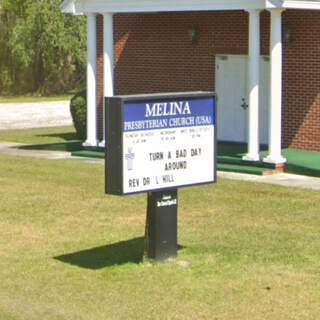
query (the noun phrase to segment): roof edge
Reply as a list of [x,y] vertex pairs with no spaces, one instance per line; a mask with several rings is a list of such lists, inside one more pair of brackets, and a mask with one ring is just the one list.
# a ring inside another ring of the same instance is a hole
[[76,14],[75,1],[76,0],[64,0],[60,5],[60,9],[62,13],[67,13]]
[[284,2],[283,6],[284,8],[297,9],[305,9],[316,10],[320,10],[320,3],[319,1],[305,0],[304,1],[298,0],[285,0],[282,2]]
[[269,9],[307,9],[320,10],[320,0],[228,0],[227,4],[225,0],[163,0],[159,1],[141,0],[110,0],[106,1],[96,0],[85,1],[79,0],[64,0],[60,5],[60,9],[62,13],[67,13],[75,15],[82,15],[85,13],[103,13],[107,12],[114,13],[128,12],[126,13],[144,12],[183,11],[232,10],[247,10],[256,9],[260,10]]

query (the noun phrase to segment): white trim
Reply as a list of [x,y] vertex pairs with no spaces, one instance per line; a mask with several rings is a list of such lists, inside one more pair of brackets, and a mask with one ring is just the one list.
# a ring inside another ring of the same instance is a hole
[[70,13],[76,15],[82,15],[85,13],[90,13],[83,10],[83,5],[82,0],[64,0],[60,5],[60,9],[62,13]]
[[[63,12],[67,12],[73,11],[74,6],[74,2],[69,0],[64,0],[60,5],[60,10]],[[72,13],[74,12],[70,12]]]
[[114,92],[113,93],[114,88],[113,83],[113,71],[114,73],[113,66],[113,13],[106,13],[103,15],[104,19],[103,27],[104,33],[103,41],[104,55],[104,96],[113,96]]
[[71,0],[64,0],[60,5],[60,9],[62,13],[70,13],[75,15],[78,14],[82,14],[82,12],[77,12],[76,8],[75,1]]
[[257,9],[262,10],[266,9],[279,8],[306,9],[320,10],[320,1],[280,0],[157,0],[107,0],[64,0],[60,6],[61,11],[64,13],[78,14],[91,13],[118,13],[125,12],[129,13],[140,12],[163,12],[186,11],[237,10],[246,10]]
[[[113,13],[105,13],[103,16],[103,47],[104,51],[103,56],[104,57],[103,62],[104,70],[103,74],[104,86],[103,92],[104,90],[104,97],[110,97],[114,95],[114,75],[113,52]],[[105,99],[103,99],[103,139],[98,146],[105,147],[105,135],[106,131],[105,124],[105,116],[106,116],[104,103]]]
[[248,152],[243,158],[243,160],[250,161],[260,161],[259,148],[259,103],[260,69],[260,10],[248,10],[249,14],[249,40],[248,73],[248,95],[249,99],[248,118]]
[[263,162],[275,164],[285,163],[286,159],[282,156],[281,141],[281,130],[282,122],[281,124],[282,94],[282,13],[283,9],[270,9],[270,61],[271,59],[270,68],[270,103],[269,134],[269,155],[264,160]]
[[107,2],[102,0],[98,0],[86,2],[82,8],[86,11],[94,12],[97,10],[100,12],[151,12],[178,11],[195,11],[218,10],[240,10],[247,9],[264,8],[264,0],[191,0],[163,0],[159,1],[149,0],[141,0],[137,1],[129,0],[112,0]]
[[97,13],[138,12],[151,12],[196,11],[221,10],[236,10],[259,9],[266,9],[265,0],[161,0],[157,1],[153,0],[107,0],[109,1],[101,0],[65,0],[60,6],[62,12],[75,14],[90,13],[99,12]]
[[60,6],[61,11],[64,13],[70,13],[76,15],[87,13],[119,13],[124,12],[128,13],[147,12],[163,12],[186,11],[198,11],[231,10],[249,10],[256,9],[260,10],[276,8],[309,9],[320,10],[320,1],[280,0],[157,0],[107,0],[64,0]]
[[283,3],[283,8],[300,9],[301,9],[320,10],[320,2],[318,1],[309,1],[291,0],[284,0]]
[[97,108],[96,101],[97,103],[96,92],[97,87],[96,56],[96,14],[87,14],[87,138],[83,146],[98,146],[97,131]]
[[265,7],[266,9],[277,8],[281,8],[283,5],[283,0],[265,0]]

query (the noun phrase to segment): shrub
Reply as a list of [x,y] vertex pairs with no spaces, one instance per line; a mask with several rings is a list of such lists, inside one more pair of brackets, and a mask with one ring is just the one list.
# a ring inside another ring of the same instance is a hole
[[87,133],[86,125],[87,115],[86,117],[87,112],[87,108],[86,89],[75,94],[72,98],[70,102],[70,110],[73,122],[78,138],[82,140],[83,142],[86,138],[86,131]]

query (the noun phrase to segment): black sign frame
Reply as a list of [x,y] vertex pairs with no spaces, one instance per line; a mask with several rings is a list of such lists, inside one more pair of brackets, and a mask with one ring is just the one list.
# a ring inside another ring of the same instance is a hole
[[206,97],[214,99],[214,116],[216,119],[216,102],[215,93],[211,92],[203,92],[198,92],[169,93],[161,94],[126,95],[121,96],[105,97],[105,166],[105,193],[115,195],[123,195],[147,192],[153,192],[180,188],[185,187],[212,183],[216,183],[217,179],[216,169],[217,167],[217,127],[215,121],[214,128],[214,132],[213,149],[214,153],[213,158],[214,176],[213,180],[202,182],[189,184],[177,185],[167,187],[153,188],[141,191],[124,192],[123,179],[124,175],[123,160],[123,136],[124,106],[126,102],[132,102],[165,101],[175,99],[185,99],[204,98]]

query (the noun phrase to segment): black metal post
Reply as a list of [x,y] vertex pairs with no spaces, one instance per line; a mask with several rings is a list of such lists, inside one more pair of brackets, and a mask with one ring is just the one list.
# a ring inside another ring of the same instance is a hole
[[149,258],[160,261],[168,258],[177,256],[177,216],[178,200],[177,189],[168,190],[148,193],[147,216],[146,221],[145,244],[145,255]]

